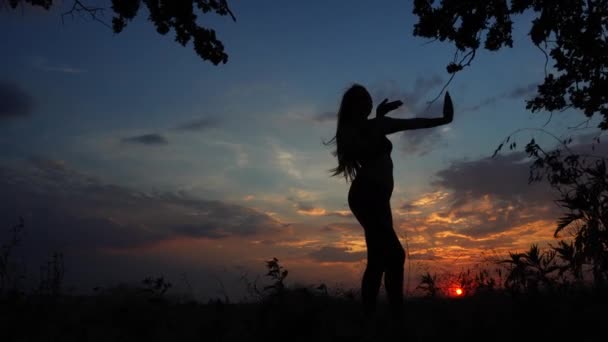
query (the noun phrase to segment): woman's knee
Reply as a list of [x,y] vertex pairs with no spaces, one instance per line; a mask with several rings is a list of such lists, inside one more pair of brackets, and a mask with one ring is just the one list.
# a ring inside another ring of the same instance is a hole
[[368,249],[367,267],[378,268],[382,268],[385,263],[386,259],[384,253],[379,252],[375,253],[371,253]]
[[397,248],[395,248],[391,251],[389,259],[389,263],[393,266],[399,266],[403,267],[404,262],[406,257],[404,249],[400,246]]

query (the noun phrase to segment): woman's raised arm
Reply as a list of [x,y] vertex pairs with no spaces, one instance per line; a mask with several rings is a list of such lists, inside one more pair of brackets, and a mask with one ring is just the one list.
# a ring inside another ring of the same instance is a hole
[[443,110],[443,117],[439,118],[421,118],[405,119],[386,117],[379,117],[380,126],[384,134],[386,135],[401,131],[435,127],[438,126],[447,124],[453,121],[453,106],[450,95],[446,91]]

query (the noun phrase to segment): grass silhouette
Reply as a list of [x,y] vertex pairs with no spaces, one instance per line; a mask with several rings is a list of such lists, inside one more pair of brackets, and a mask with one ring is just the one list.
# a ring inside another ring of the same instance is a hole
[[[399,321],[392,320],[388,314],[388,303],[381,299],[378,313],[372,319],[362,316],[360,294],[353,290],[331,289],[324,285],[290,286],[285,282],[289,272],[276,258],[266,261],[268,286],[258,287],[256,283],[248,283],[252,301],[233,302],[227,297],[202,302],[172,293],[172,284],[163,277],[147,277],[137,286],[120,285],[107,288],[96,288],[90,295],[74,295],[63,292],[63,260],[61,254],[54,254],[41,272],[40,287],[30,292],[9,287],[0,293],[0,337],[2,341],[263,341],[376,341],[384,339],[411,341],[457,340],[480,340],[505,341],[538,339],[551,340],[604,341],[606,336],[603,326],[604,315],[608,308],[608,292],[592,287],[571,287],[570,283],[555,281],[551,287],[517,287],[517,291],[500,285],[491,272],[484,269],[451,275],[423,275],[419,288],[428,296],[408,297],[405,303],[405,316]],[[14,240],[3,248],[2,265],[11,264],[11,251],[20,240],[18,235],[23,226],[22,222],[16,226]],[[465,290],[461,297],[449,296],[452,285]],[[534,245],[527,257],[543,254]],[[14,279],[10,273],[4,267],[3,279]]]
[[54,298],[36,294],[3,298],[0,304],[1,330],[4,341],[130,341],[135,340],[158,341],[172,340],[179,341],[239,341],[243,340],[270,341],[355,341],[399,336],[410,340],[471,339],[484,338],[501,341],[532,338],[557,339],[569,334],[576,334],[580,340],[601,341],[603,315],[607,308],[605,296],[581,292],[567,296],[559,295],[513,296],[505,292],[499,292],[456,299],[448,298],[412,298],[407,300],[404,321],[393,322],[379,314],[372,322],[364,321],[359,312],[359,300],[333,296],[297,289],[286,291],[278,301],[276,297],[253,303],[228,303],[218,299],[206,303],[172,301],[135,288],[117,287],[88,296],[61,296]]

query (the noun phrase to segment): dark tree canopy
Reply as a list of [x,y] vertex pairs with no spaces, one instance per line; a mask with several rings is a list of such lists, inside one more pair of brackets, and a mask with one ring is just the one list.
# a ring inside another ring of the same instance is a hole
[[[198,13],[203,13],[213,12],[221,16],[229,15],[236,20],[229,8],[226,0],[111,0],[111,8],[113,15],[111,28],[116,33],[120,33],[138,13],[142,3],[146,6],[149,12],[149,20],[154,23],[158,33],[165,35],[173,29],[175,33],[175,40],[184,47],[192,39],[197,54],[204,60],[208,60],[214,64],[226,63],[228,58],[221,41],[216,38],[215,30],[201,26],[197,23]],[[91,6],[80,0],[73,0],[71,10],[63,14],[68,15],[77,13],[89,15],[94,20],[101,21],[99,16],[106,8]],[[8,0],[9,6],[14,9],[23,4],[40,7],[48,10],[53,4],[53,0]]]
[[470,64],[482,43],[484,49],[495,51],[505,47],[513,47],[512,33],[513,17],[528,12],[533,13],[535,17],[532,21],[529,36],[533,43],[545,53],[547,61],[552,60],[556,72],[547,72],[543,83],[539,85],[537,95],[527,102],[526,108],[534,112],[542,110],[552,111],[573,108],[581,110],[589,119],[598,113],[604,118],[599,126],[603,130],[608,129],[608,0],[441,0],[437,6],[434,0],[414,0],[414,14],[419,17],[414,29],[414,35],[453,43],[458,50],[454,60],[447,67],[447,72],[454,74]]

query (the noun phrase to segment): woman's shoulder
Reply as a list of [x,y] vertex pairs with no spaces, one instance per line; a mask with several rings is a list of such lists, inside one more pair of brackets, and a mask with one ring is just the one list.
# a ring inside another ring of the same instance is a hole
[[375,135],[383,135],[382,132],[381,125],[383,124],[384,118],[385,117],[375,117],[367,120],[366,125],[366,129],[370,134]]

